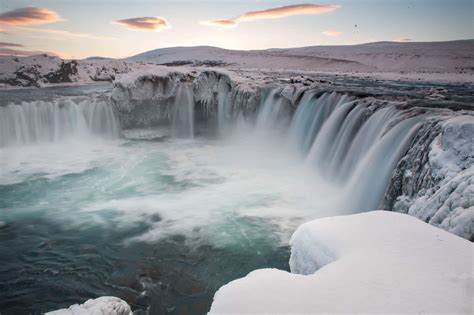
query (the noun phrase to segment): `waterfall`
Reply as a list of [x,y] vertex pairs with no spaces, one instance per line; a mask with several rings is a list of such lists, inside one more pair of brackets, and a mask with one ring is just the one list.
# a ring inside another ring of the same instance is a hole
[[277,129],[283,126],[288,122],[290,115],[291,111],[290,106],[290,102],[285,98],[278,94],[281,92],[277,89],[272,89],[264,100],[262,105],[257,116],[256,129],[260,132],[266,132]]
[[406,153],[413,138],[421,125],[419,117],[413,117],[402,121],[393,127],[385,134],[374,141],[365,155],[354,167],[354,171],[348,179],[348,183],[345,186],[347,193],[353,195],[349,205],[353,210],[358,212],[377,209],[381,204],[390,179],[397,163],[402,156]]
[[[404,119],[400,119],[403,112],[391,106],[380,108],[375,107],[369,110],[370,104],[360,103],[348,96],[336,93],[324,93],[318,96],[314,91],[306,91],[302,96],[291,122],[288,137],[292,149],[298,151],[303,158],[305,166],[332,185],[336,185],[341,188],[341,200],[345,201],[344,207],[356,211],[364,211],[376,209],[380,206],[391,175],[397,163],[407,150],[420,125],[421,118],[415,117]],[[257,127],[263,128],[274,125],[280,112],[281,100],[276,91],[272,91],[266,99],[259,113],[257,120]]]
[[176,96],[174,100],[172,111],[172,116],[171,118],[172,122],[171,126],[172,128],[171,132],[173,137],[188,138],[193,138],[194,134],[194,101],[192,88],[190,84],[180,84],[177,89]]
[[323,124],[338,104],[343,103],[348,100],[348,96],[335,93],[325,93],[319,97],[315,97],[314,92],[308,91],[303,96],[299,104],[291,123],[289,133],[296,150],[300,151],[304,155],[309,151],[316,135],[317,135]]
[[230,112],[232,108],[232,95],[228,86],[225,81],[219,81],[218,91],[217,96],[217,102],[218,110],[217,108],[218,124],[218,129],[220,134],[224,134],[227,130],[229,117],[230,116]]
[[118,137],[120,127],[117,119],[110,104],[102,100],[96,100],[92,98],[82,99],[66,98],[61,100],[24,102],[20,104],[10,104],[6,106],[0,107],[0,147],[61,140],[67,137],[85,137],[93,135],[99,135],[107,137]]

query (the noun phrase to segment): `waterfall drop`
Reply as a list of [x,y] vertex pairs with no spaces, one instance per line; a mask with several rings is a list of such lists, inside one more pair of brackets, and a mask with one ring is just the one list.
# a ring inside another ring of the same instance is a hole
[[172,122],[171,126],[172,128],[171,133],[173,137],[186,138],[194,138],[194,101],[192,87],[188,84],[182,84],[178,86],[175,99],[173,104],[172,111]]
[[93,135],[98,135],[110,138],[118,137],[120,128],[119,123],[113,110],[109,103],[103,100],[96,100],[92,98],[80,99],[66,98],[61,100],[24,102],[20,104],[10,104],[6,106],[0,107],[0,147],[4,147],[14,145],[20,145],[41,142],[54,142],[68,137],[81,138],[87,137]]

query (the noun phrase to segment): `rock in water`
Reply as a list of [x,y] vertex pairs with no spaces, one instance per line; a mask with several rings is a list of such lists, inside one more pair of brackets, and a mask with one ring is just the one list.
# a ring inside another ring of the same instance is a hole
[[46,315],[133,315],[130,306],[126,302],[119,298],[110,296],[105,296],[94,299],[88,299],[85,303],[81,304],[75,304],[66,309],[62,309],[46,313]]

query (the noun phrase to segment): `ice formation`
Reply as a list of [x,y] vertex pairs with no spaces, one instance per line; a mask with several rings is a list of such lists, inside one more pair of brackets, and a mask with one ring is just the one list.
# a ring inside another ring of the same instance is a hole
[[105,296],[94,299],[88,299],[85,303],[81,304],[75,304],[66,309],[62,309],[49,312],[46,313],[46,315],[133,315],[130,306],[126,302],[119,298],[115,297],[108,296]]
[[471,314],[473,310],[472,299],[474,287],[472,268],[473,245],[468,241],[422,222],[408,215],[385,211],[374,211],[369,213],[319,219],[301,225],[291,239],[290,273],[275,269],[264,269],[253,271],[243,278],[233,281],[219,289],[215,295],[210,314],[274,313],[457,313]]

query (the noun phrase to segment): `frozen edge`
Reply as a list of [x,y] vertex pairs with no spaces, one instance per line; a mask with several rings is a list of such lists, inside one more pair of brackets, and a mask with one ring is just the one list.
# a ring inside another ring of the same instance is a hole
[[119,298],[110,296],[104,296],[94,299],[90,299],[82,304],[75,304],[66,309],[61,309],[49,312],[44,315],[133,315],[130,306],[126,302]]
[[292,247],[290,262],[292,273],[274,269],[262,269],[251,272],[246,277],[233,281],[222,287],[216,292],[210,314],[240,313],[290,313],[353,312],[401,313],[442,312],[471,314],[473,310],[474,280],[473,263],[474,247],[470,242],[405,214],[383,211],[372,212],[319,219],[302,224],[294,234],[290,242]]

